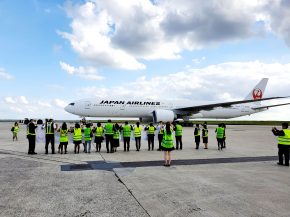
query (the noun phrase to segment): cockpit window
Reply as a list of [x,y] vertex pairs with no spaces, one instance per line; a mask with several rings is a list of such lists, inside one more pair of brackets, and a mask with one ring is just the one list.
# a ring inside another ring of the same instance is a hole
[[68,105],[74,106],[75,104],[76,103],[71,103]]

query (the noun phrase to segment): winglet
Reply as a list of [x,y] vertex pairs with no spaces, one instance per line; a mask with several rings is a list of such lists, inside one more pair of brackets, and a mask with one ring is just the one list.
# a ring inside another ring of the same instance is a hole
[[264,95],[266,86],[268,81],[268,78],[263,78],[251,91],[247,96],[245,99],[246,100],[255,100],[262,99]]

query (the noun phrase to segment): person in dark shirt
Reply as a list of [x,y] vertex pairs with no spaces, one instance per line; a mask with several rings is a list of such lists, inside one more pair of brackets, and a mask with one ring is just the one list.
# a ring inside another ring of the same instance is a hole
[[285,162],[285,166],[289,166],[289,156],[290,138],[290,131],[288,128],[288,123],[282,123],[282,130],[279,130],[275,127],[272,128],[272,131],[275,136],[278,136],[278,152],[279,162],[276,164],[280,165],[283,165],[283,156],[284,154]]
[[28,154],[31,155],[38,154],[35,151],[36,135],[35,129],[38,127],[34,124],[33,119],[31,119],[27,126],[27,138],[29,143]]
[[196,147],[196,149],[199,149],[200,139],[200,129],[199,124],[196,124],[196,126],[194,132]]

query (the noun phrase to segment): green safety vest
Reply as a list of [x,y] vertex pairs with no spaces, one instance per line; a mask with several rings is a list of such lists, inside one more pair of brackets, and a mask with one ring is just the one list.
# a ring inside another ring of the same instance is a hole
[[112,135],[113,135],[113,124],[111,123],[107,123],[105,126],[105,134]]
[[158,133],[158,134],[163,135],[164,134],[164,130],[161,125]]
[[224,128],[221,127],[217,127],[216,130],[216,138],[224,138]]
[[13,132],[17,134],[19,131],[19,127],[15,126],[14,125],[14,129]]
[[283,136],[278,136],[278,144],[283,145],[290,145],[290,130],[288,129],[283,129],[283,131],[285,135]]
[[172,130],[171,129],[171,134],[167,134],[166,130],[164,130],[163,139],[161,145],[163,146],[161,147],[170,148],[174,147],[173,140]]
[[91,135],[91,128],[84,128],[84,140],[87,141],[91,141],[92,140]]
[[29,129],[29,125],[31,124],[28,124],[27,127],[27,136],[30,135],[36,135],[35,130],[33,131],[35,132],[30,132]]
[[60,129],[60,142],[68,142],[68,135],[67,137],[68,130],[64,130]]
[[141,137],[141,132],[142,128],[139,126],[138,128],[137,125],[134,129],[134,136],[137,137]]
[[197,128],[197,134],[194,136],[200,136],[200,128]]
[[149,126],[148,131],[148,135],[152,135],[153,134],[154,136],[155,127],[153,126]]
[[208,129],[204,129],[203,131],[205,133],[201,136],[205,137],[208,137]]
[[119,130],[115,130],[117,131],[114,131],[113,135],[113,139],[119,139],[120,137],[120,135]]
[[178,124],[176,125],[175,136],[182,136],[182,126]]
[[125,138],[130,137],[131,137],[131,126],[127,125],[126,124],[123,128],[123,137],[127,137]]
[[74,131],[73,141],[81,141],[82,139],[82,135],[81,128],[75,128]]
[[98,137],[101,137],[103,134],[103,127],[97,127],[96,130],[96,135],[94,136]]
[[46,134],[54,134],[54,126],[53,122],[47,122],[46,127]]

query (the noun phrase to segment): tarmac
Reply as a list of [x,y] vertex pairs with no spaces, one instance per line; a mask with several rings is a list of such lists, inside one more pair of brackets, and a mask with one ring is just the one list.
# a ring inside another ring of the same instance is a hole
[[93,145],[91,154],[82,153],[74,155],[72,142],[68,147],[68,154],[45,155],[43,138],[39,137],[36,146],[37,155],[27,155],[28,143],[26,136],[26,126],[21,124],[18,140],[13,142],[11,130],[12,123],[0,123],[0,216],[6,217],[15,216],[43,216],[47,217],[54,216],[127,216],[137,217],[142,216],[166,216],[170,217],[181,216],[216,217],[247,216],[290,217],[290,167],[277,165],[277,139],[272,134],[270,126],[226,126],[226,149],[218,151],[214,130],[216,126],[209,126],[209,149],[203,149],[203,145],[196,151],[194,141],[193,128],[184,126],[183,141],[183,150],[175,150],[171,153],[173,158],[171,167],[163,167],[163,152],[156,151],[158,143],[155,137],[155,151],[148,151],[147,141],[143,138],[141,144],[141,152],[136,152],[135,143],[132,139],[130,152],[124,152],[122,142],[116,153],[106,153],[104,142],[100,153],[96,153]]

